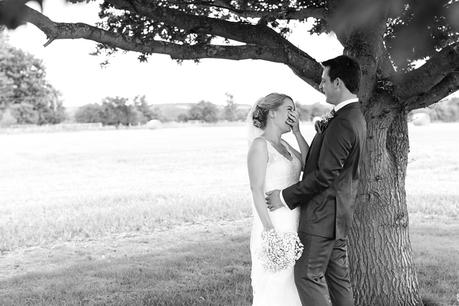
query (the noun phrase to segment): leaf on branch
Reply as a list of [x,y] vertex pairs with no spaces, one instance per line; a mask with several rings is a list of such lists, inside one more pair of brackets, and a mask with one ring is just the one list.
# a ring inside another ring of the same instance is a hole
[[138,60],[142,63],[144,62],[148,62],[148,59],[146,54],[142,54],[138,56]]

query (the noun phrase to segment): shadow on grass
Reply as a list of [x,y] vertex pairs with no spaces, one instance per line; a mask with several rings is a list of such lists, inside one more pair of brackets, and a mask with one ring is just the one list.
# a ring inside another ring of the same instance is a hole
[[[153,246],[150,253],[140,256],[128,256],[121,258],[92,261],[46,273],[34,273],[0,282],[0,305],[175,305],[251,305],[249,239],[248,234],[230,234],[224,240],[190,241],[177,242],[177,247],[159,251]],[[434,225],[411,225],[411,238],[422,296],[427,305],[459,305],[456,299],[457,289],[459,285],[458,269],[459,257],[459,225]],[[204,239],[201,237],[189,237],[194,240]]]
[[251,305],[250,260],[247,235],[236,235],[224,241],[212,241],[196,243],[183,242],[182,246],[159,252],[153,251],[147,255],[111,260],[96,261],[82,265],[78,265],[47,273],[37,273],[15,278],[0,282],[0,305],[172,305]]

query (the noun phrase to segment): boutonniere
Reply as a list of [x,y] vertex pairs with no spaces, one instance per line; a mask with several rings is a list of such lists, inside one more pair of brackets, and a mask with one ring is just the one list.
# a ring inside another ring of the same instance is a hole
[[323,133],[324,131],[327,127],[331,119],[334,118],[336,112],[332,109],[332,110],[323,116],[322,117],[320,120],[316,121],[315,126],[317,133]]

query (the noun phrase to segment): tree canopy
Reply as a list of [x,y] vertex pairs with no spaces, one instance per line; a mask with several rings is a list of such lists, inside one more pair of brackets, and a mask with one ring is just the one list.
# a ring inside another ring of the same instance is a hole
[[65,118],[64,109],[60,98],[60,94],[46,79],[46,73],[44,65],[40,60],[21,50],[13,47],[8,44],[6,37],[0,34],[0,124],[4,125],[8,125],[16,123],[23,124],[52,124],[62,122]]

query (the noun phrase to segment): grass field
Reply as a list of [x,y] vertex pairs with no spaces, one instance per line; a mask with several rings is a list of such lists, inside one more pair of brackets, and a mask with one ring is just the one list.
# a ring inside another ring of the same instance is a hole
[[[30,304],[49,305],[77,304],[162,305],[243,305],[250,303],[248,240],[251,213],[249,204],[250,196],[245,165],[246,146],[244,127],[190,127],[152,130],[109,130],[42,133],[0,134],[1,152],[0,179],[0,302],[6,305]],[[459,292],[458,262],[459,258],[459,124],[433,124],[429,126],[410,127],[411,146],[407,183],[408,206],[411,218],[411,236],[423,294],[444,305],[453,305]],[[312,127],[306,124],[302,128],[308,140],[312,139]]]

